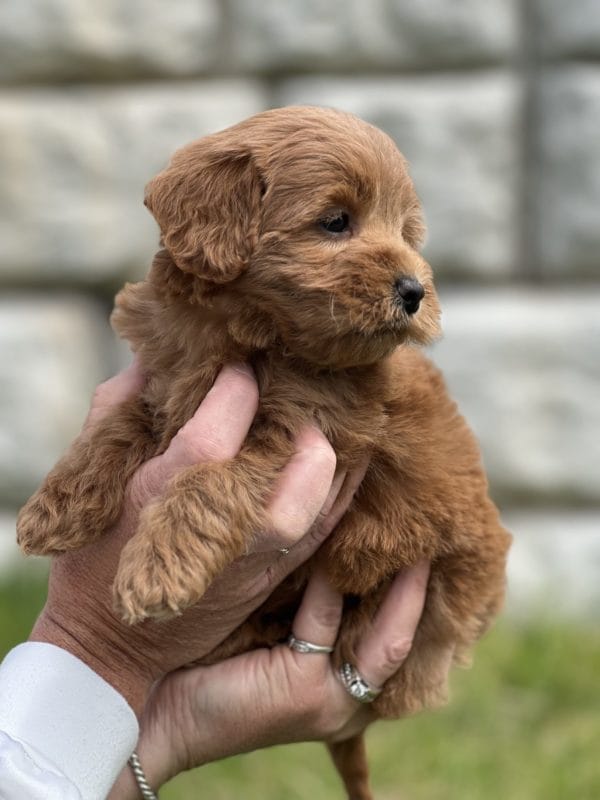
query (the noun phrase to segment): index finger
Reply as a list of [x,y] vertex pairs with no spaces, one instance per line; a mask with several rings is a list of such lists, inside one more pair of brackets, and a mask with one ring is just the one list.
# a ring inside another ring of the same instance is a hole
[[430,568],[430,563],[424,561],[396,576],[375,618],[370,630],[361,641],[356,651],[356,666],[360,674],[373,686],[380,687],[397,671],[409,654],[424,607]]

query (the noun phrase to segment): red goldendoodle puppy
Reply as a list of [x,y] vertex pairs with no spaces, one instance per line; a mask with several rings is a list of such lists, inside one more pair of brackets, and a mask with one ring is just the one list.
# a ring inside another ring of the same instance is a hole
[[[279,471],[292,454],[294,435],[307,423],[316,422],[332,442],[341,468],[349,469],[370,455],[370,467],[351,507],[322,551],[334,586],[349,597],[334,659],[353,662],[353,649],[396,572],[425,558],[432,562],[426,607],[409,657],[372,706],[380,717],[397,717],[444,701],[448,649],[461,661],[502,603],[508,537],[489,498],[476,442],[446,391],[441,375],[414,345],[430,343],[438,333],[439,308],[430,268],[417,251],[423,231],[419,204],[402,155],[384,133],[349,114],[312,108],[273,109],[181,149],[147,188],[146,203],[160,226],[163,240],[146,281],[126,286],[117,299],[113,325],[132,344],[149,379],[140,397],[121,404],[87,437],[77,441],[21,512],[18,525],[19,542],[26,552],[51,553],[81,546],[110,527],[118,519],[127,482],[140,463],[165,450],[173,435],[193,414],[224,362],[247,361],[253,365],[260,386],[261,406],[241,453],[229,462],[190,467],[173,478],[161,500],[144,511],[136,534],[124,549],[115,585],[117,607],[128,622],[172,614],[197,601],[217,574],[244,551],[251,536],[264,525],[265,505]],[[284,638],[311,564],[279,588],[273,598],[220,650],[227,653]],[[370,798],[359,736],[332,749],[353,799]]]

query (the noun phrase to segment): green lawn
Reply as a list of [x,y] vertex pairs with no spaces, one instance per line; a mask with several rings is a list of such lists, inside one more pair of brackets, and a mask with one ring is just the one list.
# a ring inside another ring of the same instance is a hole
[[[478,648],[473,669],[454,673],[451,704],[444,710],[407,721],[375,725],[369,736],[373,780],[378,800],[598,800],[600,796],[600,628],[577,629],[564,624],[517,627],[504,623],[491,633]],[[161,791],[162,800],[340,800],[344,797],[323,747],[312,744],[290,746],[252,754],[211,765],[179,777]],[[0,653],[24,638],[43,601],[44,587],[40,580],[17,578],[0,585]]]

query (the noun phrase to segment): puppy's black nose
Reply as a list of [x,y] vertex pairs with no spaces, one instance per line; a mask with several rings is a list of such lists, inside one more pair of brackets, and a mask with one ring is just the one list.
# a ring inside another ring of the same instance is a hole
[[397,301],[401,304],[406,313],[410,315],[414,314],[418,309],[421,301],[424,297],[425,291],[422,285],[414,278],[402,276],[395,281],[395,289]]

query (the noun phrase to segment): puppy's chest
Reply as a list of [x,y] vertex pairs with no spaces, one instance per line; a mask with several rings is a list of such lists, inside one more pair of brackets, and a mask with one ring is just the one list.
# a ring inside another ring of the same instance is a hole
[[372,390],[368,383],[362,386],[351,381],[328,378],[322,380],[297,377],[288,381],[270,381],[262,390],[257,425],[282,427],[294,435],[305,425],[315,424],[325,435],[335,450],[339,466],[351,467],[358,462],[365,453],[384,442],[388,419],[382,396]]

